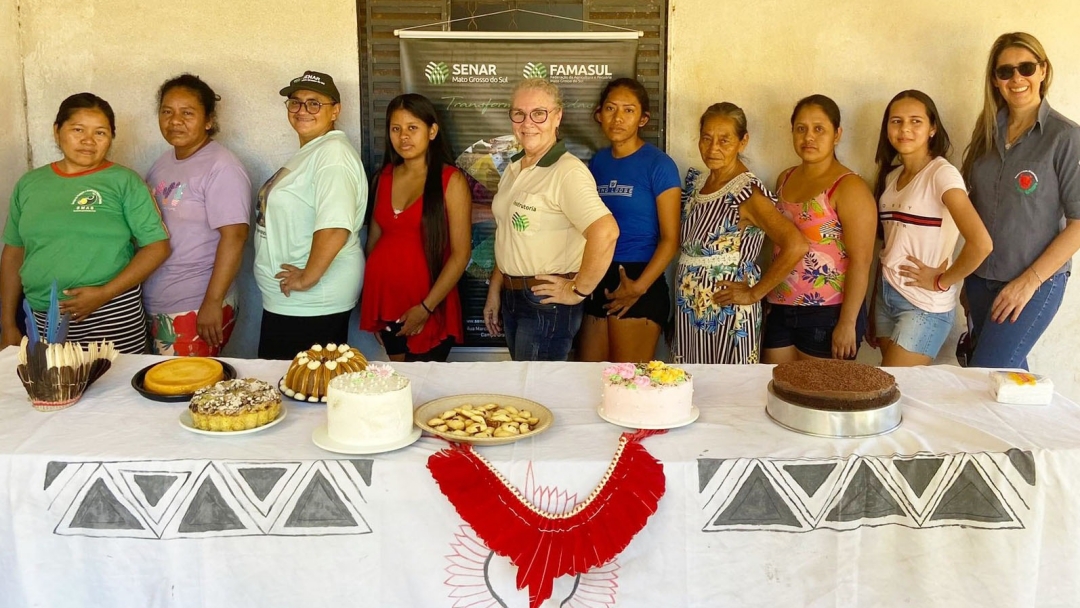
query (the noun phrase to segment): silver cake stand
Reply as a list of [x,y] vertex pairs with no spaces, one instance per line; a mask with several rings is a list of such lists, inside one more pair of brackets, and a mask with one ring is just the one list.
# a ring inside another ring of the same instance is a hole
[[787,402],[775,395],[771,380],[767,388],[766,414],[775,422],[781,426],[793,431],[814,436],[833,438],[859,438],[886,434],[896,429],[901,422],[900,394],[893,402],[879,408],[855,411],[841,411],[816,409]]

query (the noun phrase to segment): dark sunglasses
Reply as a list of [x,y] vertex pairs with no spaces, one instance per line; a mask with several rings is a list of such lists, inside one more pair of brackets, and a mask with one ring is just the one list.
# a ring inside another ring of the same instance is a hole
[[1030,77],[1036,73],[1038,66],[1043,62],[1022,62],[1017,65],[1003,65],[999,66],[994,69],[994,74],[997,79],[1004,81],[1010,80],[1015,70],[1023,77]]

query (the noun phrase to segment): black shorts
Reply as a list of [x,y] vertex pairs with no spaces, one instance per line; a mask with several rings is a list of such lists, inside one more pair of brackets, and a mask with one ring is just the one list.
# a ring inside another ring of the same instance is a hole
[[[763,349],[773,349],[795,346],[797,350],[815,357],[832,358],[832,338],[833,330],[839,320],[841,305],[819,306],[797,306],[768,304],[768,313],[765,319],[763,342]],[[867,318],[864,306],[859,312],[856,324],[856,348],[861,343],[867,329]]]
[[387,355],[405,355],[405,361],[410,362],[428,361],[445,362],[454,344],[454,337],[449,337],[426,353],[411,353],[407,347],[407,336],[401,336],[397,335],[403,327],[403,323],[391,322],[380,333]]
[[[663,327],[668,319],[670,308],[670,293],[664,276],[662,274],[621,318],[645,318],[654,322]],[[584,312],[590,316],[604,318],[608,316],[604,306],[609,303],[604,293],[606,289],[613,292],[618,288],[620,280],[619,266],[623,267],[628,277],[636,280],[647,266],[647,262],[617,262],[612,263],[604,277],[593,292],[584,302]]]

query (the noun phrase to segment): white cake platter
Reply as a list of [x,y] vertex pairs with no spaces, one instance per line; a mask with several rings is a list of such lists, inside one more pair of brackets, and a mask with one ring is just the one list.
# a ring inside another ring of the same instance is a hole
[[776,395],[773,389],[773,382],[768,382],[766,412],[769,418],[782,427],[806,435],[831,438],[860,438],[886,434],[898,428],[901,422],[901,398],[899,393],[894,401],[881,407],[871,409],[847,411],[817,409],[787,402]]
[[[421,405],[414,413],[414,423],[426,432],[452,442],[480,445],[500,445],[535,436],[547,430],[553,422],[554,417],[551,411],[540,403],[517,396],[481,393],[458,395],[436,399]],[[507,437],[480,438],[465,436],[460,436],[438,431],[427,424],[428,420],[438,417],[444,412],[465,405],[478,407],[492,402],[501,407],[512,406],[519,410],[527,410],[540,421],[528,433]]]
[[195,426],[189,410],[185,408],[179,416],[179,423],[184,429],[194,433],[210,436],[233,436],[249,434],[259,432],[265,430],[278,424],[285,419],[287,412],[287,408],[282,403],[279,415],[272,421],[264,425],[249,429],[234,431],[213,431],[200,429]]
[[665,430],[677,428],[689,425],[697,420],[700,414],[699,410],[696,406],[692,406],[690,414],[686,419],[666,424],[652,425],[645,425],[638,423],[627,422],[618,420],[607,415],[604,411],[602,406],[598,406],[597,411],[598,415],[604,420],[615,425],[633,429],[658,430]]
[[383,453],[393,451],[410,445],[420,438],[422,430],[414,426],[408,435],[400,440],[393,442],[377,445],[358,445],[342,443],[331,438],[328,433],[327,425],[324,423],[315,429],[312,435],[312,440],[315,445],[327,451],[343,454],[362,455]]

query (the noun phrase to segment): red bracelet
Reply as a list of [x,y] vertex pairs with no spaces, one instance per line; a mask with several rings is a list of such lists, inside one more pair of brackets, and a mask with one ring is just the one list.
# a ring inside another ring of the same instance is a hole
[[940,280],[943,275],[943,272],[935,277],[934,284],[935,289],[940,292],[948,291],[947,289],[942,287],[940,283]]

